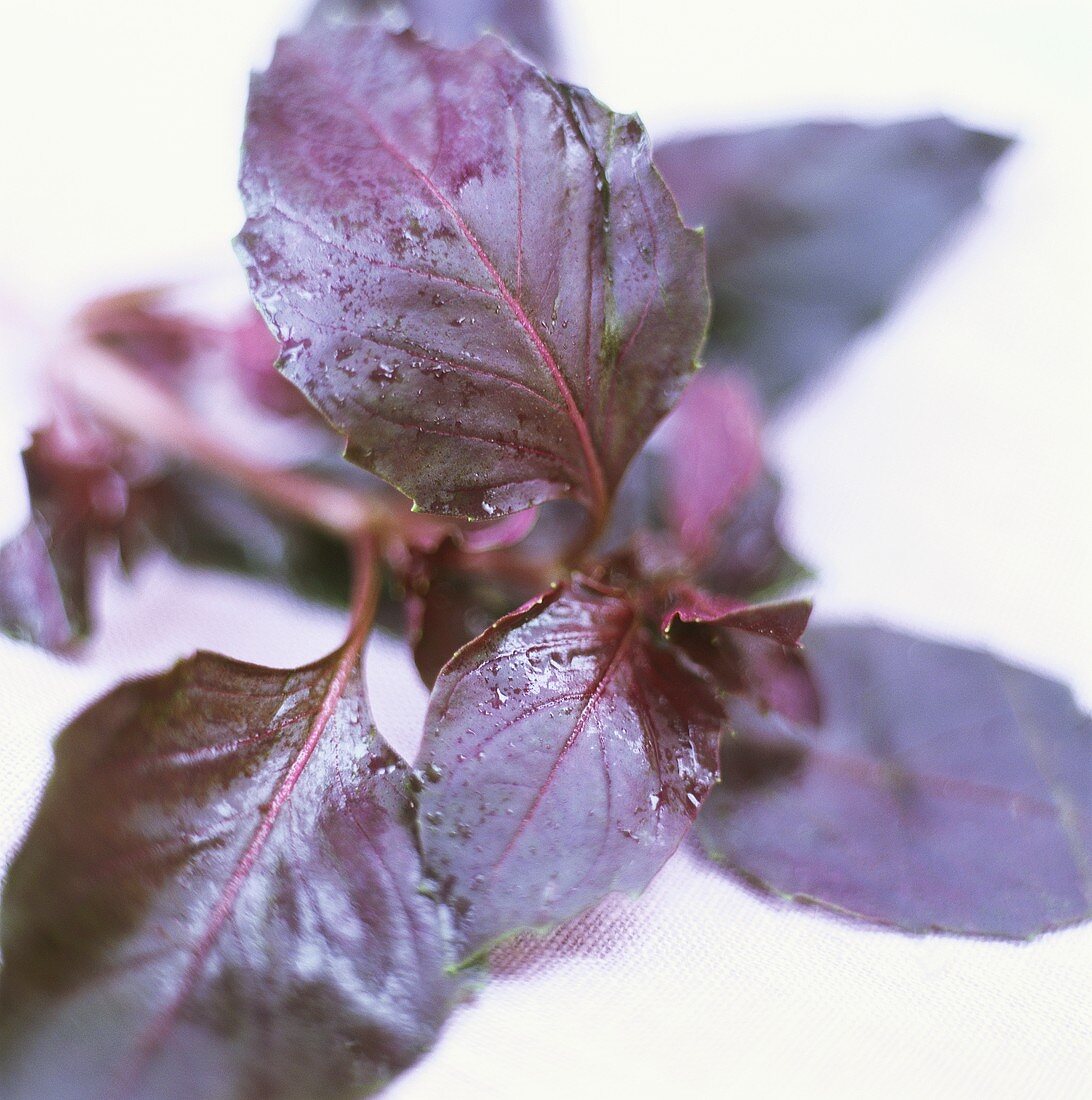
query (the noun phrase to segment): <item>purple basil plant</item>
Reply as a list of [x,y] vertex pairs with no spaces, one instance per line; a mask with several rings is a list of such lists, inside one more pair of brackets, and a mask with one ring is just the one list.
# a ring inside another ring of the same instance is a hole
[[[92,579],[107,561],[128,569],[150,551],[258,575],[348,610],[344,643],[307,667],[273,670],[202,651],[160,674],[120,684],[59,734],[54,772],[3,890],[0,990],[0,1093],[6,1098],[351,1098],[373,1094],[429,1050],[453,1009],[487,978],[490,951],[514,933],[555,928],[613,892],[640,892],[683,842],[743,883],[881,926],[1021,940],[1088,918],[1092,827],[1092,724],[1062,685],[985,654],[869,625],[807,626],[812,605],[797,593],[810,572],[782,542],[779,484],[762,456],[761,427],[895,302],[901,288],[969,209],[1009,140],[934,117],[884,125],[817,122],[651,143],[643,125],[559,78],[552,27],[537,2],[412,0],[401,30],[372,3],[322,2],[252,83],[240,180],[247,218],[236,244],[258,311],[232,321],[196,316],[156,289],[93,301],[72,322],[70,368],[55,380],[54,414],[24,452],[32,519],[0,552],[0,626],[13,637],[66,653],[92,630]],[[405,761],[385,743],[371,716],[361,657],[374,629],[402,634],[431,693],[419,758]],[[312,440],[306,462],[263,465],[200,417],[212,380],[255,416]]]

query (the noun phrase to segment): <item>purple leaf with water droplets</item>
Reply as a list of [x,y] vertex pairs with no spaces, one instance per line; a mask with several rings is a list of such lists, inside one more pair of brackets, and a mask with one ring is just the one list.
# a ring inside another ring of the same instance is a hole
[[939,931],[1020,939],[1089,918],[1092,903],[1092,718],[1080,712],[1065,686],[976,650],[933,642],[879,626],[811,627],[807,647],[823,710],[822,725],[815,730],[733,708],[734,737],[725,738],[721,758],[722,780],[703,806],[695,832],[704,850],[726,869],[774,893],[909,932]]
[[549,927],[579,912],[611,891],[640,891],[680,843],[715,778],[716,743],[725,722],[722,701],[707,679],[646,624],[626,594],[578,578],[505,617],[452,659],[441,673],[432,694],[421,752],[426,782],[420,796],[420,829],[427,866],[454,912],[463,956],[473,956],[500,937],[520,929]]
[[284,344],[280,366],[347,438],[347,456],[398,486],[424,510],[482,518],[568,494],[600,516],[630,459],[682,390],[702,342],[708,307],[701,236],[684,228],[673,199],[652,165],[647,137],[637,118],[614,114],[584,91],[553,81],[493,38],[453,51],[362,25],[317,31],[280,41],[270,68],[253,83],[240,181],[249,218],[237,242],[257,301]]
[[7,1100],[155,1097],[159,1100],[212,1100],[230,1096],[354,1098],[374,1091],[431,1045],[451,1005],[456,984],[444,974],[449,960],[440,909],[421,892],[421,868],[406,790],[407,768],[377,736],[365,703],[359,636],[324,660],[297,670],[272,670],[201,652],[165,673],[121,685],[74,720],[56,742],[56,767],[35,821],[9,872],[3,899],[3,969],[0,973],[0,1091]]

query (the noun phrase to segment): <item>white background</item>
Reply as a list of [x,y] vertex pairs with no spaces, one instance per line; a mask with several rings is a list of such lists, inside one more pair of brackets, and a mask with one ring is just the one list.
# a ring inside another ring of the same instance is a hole
[[[820,569],[819,615],[867,615],[989,648],[1069,680],[1086,706],[1092,703],[1092,389],[1088,119],[1089,14],[1078,0],[835,0],[728,4],[711,0],[570,0],[557,6],[571,71],[614,107],[640,110],[655,137],[716,126],[828,115],[878,119],[943,111],[972,124],[1018,134],[1022,143],[994,176],[984,208],[892,318],[856,346],[843,371],[776,427],[769,442],[790,490],[787,521],[794,546]],[[435,1053],[390,1091],[399,1100],[436,1097],[903,1096],[1064,1098],[1092,1093],[1092,928],[1073,929],[1023,948],[953,939],[912,939],[851,926],[759,901],[681,853],[639,902],[609,901],[573,932],[507,953],[502,975],[452,1021]],[[242,220],[233,185],[248,68],[265,63],[273,37],[303,10],[289,0],[100,0],[94,3],[4,4],[0,59],[0,316],[58,317],[84,294],[136,282],[233,270],[228,242]],[[200,645],[269,664],[311,660],[339,640],[340,618],[270,593],[259,585],[158,563],[103,593],[105,628],[79,662],[63,662],[0,638],[0,858],[16,843],[49,764],[49,740],[67,717],[121,675],[160,667]],[[16,529],[26,507],[16,458],[35,407],[29,395],[36,339],[5,326],[0,354],[0,537]],[[369,670],[379,723],[401,749],[412,752],[424,699],[402,654],[377,642]]]

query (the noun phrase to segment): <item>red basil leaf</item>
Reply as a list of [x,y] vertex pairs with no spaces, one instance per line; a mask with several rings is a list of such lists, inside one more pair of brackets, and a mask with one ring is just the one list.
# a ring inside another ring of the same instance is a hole
[[761,712],[773,711],[795,723],[807,726],[816,726],[821,722],[822,706],[811,668],[809,632],[805,651],[793,646],[773,645],[758,637],[737,637],[735,643],[741,651],[746,680],[743,693],[756,704]]
[[941,931],[1022,939],[1087,918],[1092,910],[1092,719],[1079,712],[1065,686],[977,651],[929,641],[876,626],[843,626],[810,629],[808,650],[825,712],[821,729],[812,732],[771,719],[733,714],[738,737],[724,739],[721,784],[708,799],[698,819],[697,835],[706,852],[728,869],[774,893],[912,932]]
[[[232,485],[191,467],[167,464],[146,449],[122,441],[91,426],[60,421],[36,433],[23,456],[32,516],[26,527],[0,549],[0,631],[51,650],[66,650],[93,630],[93,580],[103,564],[120,562],[129,571],[147,553],[162,548],[182,562],[246,573],[290,588],[306,598],[342,605],[348,601],[349,557],[342,541],[309,524],[287,517]],[[322,477],[353,485],[363,492],[392,492],[384,483],[338,459],[334,470],[321,470]]]
[[348,439],[347,456],[410,494],[422,510],[482,518],[570,494],[600,513],[631,457],[678,396],[701,344],[707,313],[700,234],[684,229],[673,199],[652,166],[646,134],[635,117],[615,115],[584,91],[553,81],[492,38],[455,52],[362,25],[281,40],[270,68],[252,84],[241,184],[249,218],[238,241],[256,299],[284,344],[281,368]]
[[540,510],[536,508],[510,514],[494,521],[462,524],[462,541],[469,550],[481,552],[514,546],[524,541],[536,525]]
[[794,721],[815,725],[819,718],[819,702],[809,669],[798,647],[812,610],[810,601],[796,600],[762,604],[745,604],[736,600],[681,586],[672,593],[661,626],[690,659],[707,670],[724,691],[751,700],[763,712],[773,710]]
[[706,369],[691,382],[678,405],[654,437],[631,464],[617,494],[607,534],[599,545],[610,552],[634,546],[648,572],[691,572],[705,588],[743,598],[772,593],[796,583],[808,575],[806,568],[790,554],[781,540],[779,519],[781,486],[763,465],[758,411],[747,383],[740,375]]
[[307,599],[344,607],[348,602],[350,583],[350,555],[343,540],[264,505],[234,485],[191,468],[172,468],[152,483],[133,494],[133,504],[123,532],[123,553],[134,558],[150,547],[162,547],[180,562],[245,574],[286,587]]
[[[659,443],[659,431],[650,443],[639,452],[627,470],[613,501],[608,528],[598,545],[601,550],[607,553],[620,551],[649,536],[659,539],[662,533],[670,531],[666,515],[667,499],[667,462]],[[673,535],[668,533],[671,549],[675,556],[679,554]],[[572,521],[570,517],[559,517],[564,520]],[[665,424],[670,424],[671,416]]]
[[214,348],[221,336],[217,329],[171,306],[168,292],[161,288],[143,288],[91,300],[79,313],[76,321],[86,337],[137,364],[160,383],[177,386],[200,354]]
[[304,417],[318,419],[313,408],[298,390],[290,384],[274,367],[281,347],[258,312],[250,309],[226,330],[227,363],[243,393],[260,409],[279,417]]
[[48,534],[33,520],[0,548],[0,633],[55,651],[62,651],[89,631],[89,615],[85,561],[82,555],[69,564],[52,553]]
[[750,367],[766,402],[777,404],[828,368],[854,336],[886,314],[904,285],[978,199],[984,175],[1010,144],[1009,139],[964,128],[941,117],[870,126],[839,122],[810,123],[676,140],[657,147],[656,159],[688,219],[707,228],[710,281],[714,302],[709,355]]
[[469,556],[449,540],[415,564],[408,582],[405,612],[408,639],[412,647],[415,663],[424,683],[431,688],[443,667],[456,651],[476,638],[500,618],[535,596],[542,584],[532,587],[528,579],[508,576],[502,573],[470,568]]
[[760,412],[753,390],[740,375],[717,375],[704,371],[692,380],[665,426],[669,434],[667,509],[682,548],[692,558],[705,561],[714,551],[725,523],[752,491],[763,471]]
[[771,639],[784,646],[792,646],[798,644],[810,617],[812,606],[809,600],[794,600],[757,604],[747,604],[728,597],[714,595],[688,587],[679,587],[674,592],[662,620],[662,629],[667,632],[675,620],[685,623],[697,623],[742,631]]
[[433,578],[425,594],[410,597],[406,606],[407,631],[416,667],[425,686],[431,688],[444,666],[456,652],[475,638],[500,617],[521,604],[521,599],[510,597],[506,588],[481,578],[454,573],[444,573]]
[[426,863],[454,911],[464,955],[473,956],[501,936],[527,927],[546,928],[579,912],[609,892],[641,890],[680,843],[715,777],[716,740],[724,724],[723,707],[708,682],[644,627],[625,595],[578,579],[502,619],[452,659],[440,675],[432,694],[421,753],[427,783],[420,796],[420,826]]
[[719,532],[711,558],[698,570],[698,578],[703,585],[716,591],[744,597],[772,593],[792,586],[810,577],[810,570],[787,549],[782,539],[780,526],[781,486],[776,477],[766,470],[748,495],[737,505],[735,512]]
[[676,622],[670,633],[671,642],[693,662],[706,670],[722,690],[743,700],[734,704],[733,710],[751,703],[763,714],[774,711],[794,722],[815,726],[820,720],[821,706],[806,656],[798,647],[777,644],[765,638],[701,624]]
[[380,740],[369,717],[356,645],[309,666],[282,672],[200,653],[166,673],[124,684],[79,716],[59,737],[55,771],[26,841],[11,867],[3,899],[3,969],[0,976],[0,1089],[6,1100],[87,1097],[356,1097],[376,1089],[431,1045],[453,999],[440,911],[420,890],[421,870],[406,794],[406,767]]
[[92,300],[77,315],[78,328],[86,338],[122,358],[152,380],[200,410],[239,402],[252,417],[261,416],[274,421],[300,417],[300,427],[326,426],[305,397],[274,368],[281,347],[258,312],[252,307],[228,324],[199,316],[178,304],[179,293],[166,288],[143,288]]
[[[556,68],[558,56],[557,45],[549,17],[547,0],[402,0],[401,6],[418,33],[444,46],[462,46],[470,44],[484,32],[491,31],[501,36],[532,60],[551,70]],[[318,0],[310,19],[346,20],[381,16],[389,6],[380,0]]]
[[117,531],[127,509],[127,482],[120,472],[128,456],[106,436],[83,425],[57,423],[35,433],[23,455],[31,517],[24,529],[0,549],[0,631],[51,649],[64,649],[91,631],[91,574],[100,549]]

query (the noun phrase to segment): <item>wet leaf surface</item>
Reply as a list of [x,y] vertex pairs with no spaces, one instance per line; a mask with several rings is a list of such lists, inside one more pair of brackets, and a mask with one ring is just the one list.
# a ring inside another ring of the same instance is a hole
[[420,892],[421,868],[410,815],[405,766],[375,733],[364,695],[358,645],[349,644],[329,657],[302,669],[273,671],[201,652],[166,673],[121,685],[73,721],[56,742],[56,768],[32,828],[10,871],[3,898],[3,969],[0,973],[0,1093],[8,1100],[145,1097],[158,1099],[359,1097],[373,1091],[430,1047],[453,1001],[441,910]]
[[822,724],[815,731],[734,708],[735,738],[725,738],[721,758],[722,782],[706,800],[695,833],[703,849],[728,871],[780,896],[806,901],[851,916],[913,932],[939,931],[1020,939],[1086,919],[1092,911],[1092,719],[1079,711],[1065,686],[982,652],[934,642],[880,627],[843,625],[810,628],[806,645],[824,709]]
[[707,314],[701,237],[683,228],[674,201],[651,164],[647,137],[635,117],[613,114],[584,91],[552,81],[493,38],[454,52],[368,27],[342,27],[281,40],[270,68],[253,83],[240,184],[249,217],[238,242],[256,300],[283,342],[282,370],[348,439],[348,457],[406,491],[422,510],[482,518],[568,495],[601,512],[631,457],[680,393],[701,345]]
[[777,406],[829,368],[856,335],[883,317],[908,282],[978,200],[986,173],[1011,143],[1004,137],[967,129],[940,117],[869,126],[843,122],[815,122],[668,141],[657,146],[656,159],[688,220],[706,227],[710,280],[714,309],[707,357],[750,370],[766,403]]
[[421,754],[425,783],[420,795],[420,828],[427,867],[454,911],[463,955],[473,956],[504,935],[526,928],[547,928],[572,916],[612,891],[640,891],[680,843],[715,777],[716,742],[725,721],[722,703],[707,681],[642,623],[625,595],[577,579],[504,618],[445,666],[432,693]]

